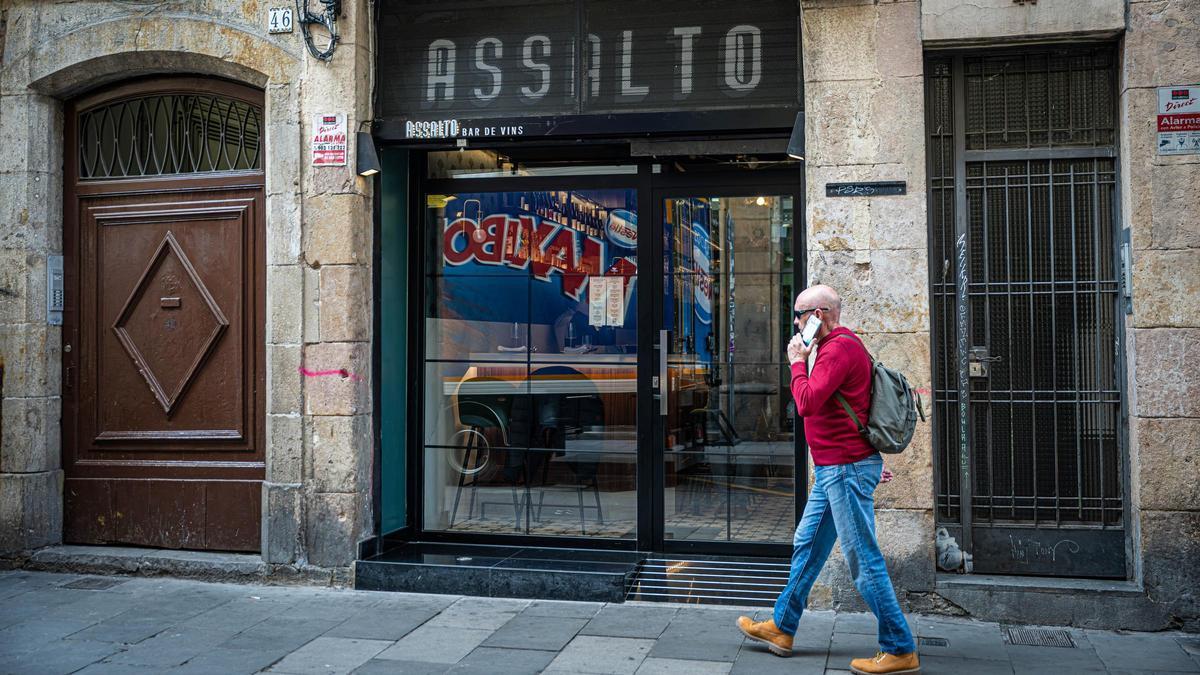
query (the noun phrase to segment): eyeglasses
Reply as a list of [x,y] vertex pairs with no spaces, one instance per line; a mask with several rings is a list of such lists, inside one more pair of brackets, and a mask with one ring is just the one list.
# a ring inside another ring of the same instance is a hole
[[796,319],[800,321],[804,321],[805,314],[818,310],[826,311],[830,311],[830,308],[826,307],[816,307],[807,309],[793,312]]

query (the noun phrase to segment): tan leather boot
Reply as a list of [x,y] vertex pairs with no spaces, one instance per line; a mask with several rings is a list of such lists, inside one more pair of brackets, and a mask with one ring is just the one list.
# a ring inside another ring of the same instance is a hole
[[793,637],[779,630],[772,619],[762,622],[756,622],[745,616],[740,616],[737,620],[737,626],[749,639],[765,644],[772,653],[778,656],[786,657],[792,654]]
[[883,674],[916,673],[920,671],[919,659],[915,652],[902,655],[895,655],[879,652],[872,658],[862,658],[853,660],[850,665],[851,671],[858,675],[876,675]]

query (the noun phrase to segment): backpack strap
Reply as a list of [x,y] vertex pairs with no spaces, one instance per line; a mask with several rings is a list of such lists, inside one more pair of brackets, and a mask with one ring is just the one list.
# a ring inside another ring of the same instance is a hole
[[835,392],[835,396],[843,408],[855,425],[859,433],[865,437],[867,435],[867,431],[854,411],[840,392]]
[[[836,391],[834,395],[844,410],[853,422],[861,436],[866,437],[868,433],[858,417],[840,391]],[[875,361],[873,357],[858,337],[852,334],[841,333],[833,337],[836,338],[844,337],[850,339],[859,345],[867,355],[873,367]]]

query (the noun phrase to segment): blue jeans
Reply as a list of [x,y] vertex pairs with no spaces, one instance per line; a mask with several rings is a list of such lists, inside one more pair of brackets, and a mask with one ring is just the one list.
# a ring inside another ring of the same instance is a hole
[[896,655],[915,652],[915,643],[899,605],[875,536],[874,503],[873,494],[880,480],[883,460],[876,454],[856,463],[815,467],[815,481],[794,538],[794,549],[788,583],[775,605],[774,620],[779,630],[792,635],[796,633],[809,593],[835,542],[839,540],[857,589],[878,620],[878,640],[881,651]]

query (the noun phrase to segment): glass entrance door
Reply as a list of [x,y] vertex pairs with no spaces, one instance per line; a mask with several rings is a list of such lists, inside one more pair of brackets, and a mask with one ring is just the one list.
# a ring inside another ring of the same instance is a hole
[[796,517],[796,446],[785,346],[792,333],[790,317],[796,267],[794,242],[795,198],[790,192],[751,194],[711,190],[659,198],[662,254],[658,371],[653,378],[661,459],[660,513],[663,546],[689,549],[724,548],[749,552],[751,544],[776,545],[791,543]]

